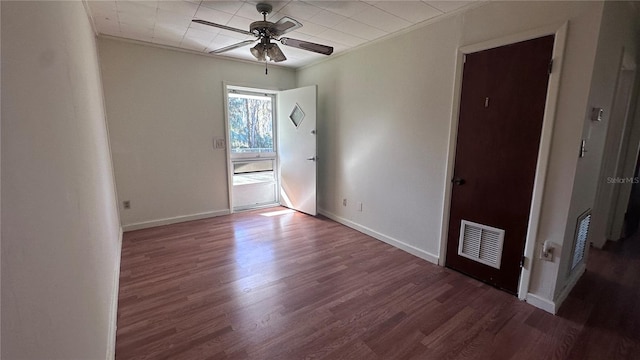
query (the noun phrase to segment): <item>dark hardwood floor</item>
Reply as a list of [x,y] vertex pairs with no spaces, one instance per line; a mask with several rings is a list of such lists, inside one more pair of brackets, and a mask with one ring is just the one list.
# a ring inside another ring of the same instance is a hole
[[638,359],[640,355],[640,238],[634,238],[615,244],[605,251],[592,250],[587,272],[576,287],[557,316],[539,310],[510,295],[448,269],[434,265],[325,218],[293,213],[262,216],[283,208],[250,212],[126,233],[123,241],[116,354],[117,359],[513,359]]

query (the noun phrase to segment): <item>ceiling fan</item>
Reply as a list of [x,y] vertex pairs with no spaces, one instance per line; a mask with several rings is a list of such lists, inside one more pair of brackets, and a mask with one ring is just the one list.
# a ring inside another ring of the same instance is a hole
[[264,16],[262,21],[251,22],[249,31],[235,28],[220,24],[198,19],[191,21],[201,24],[215,27],[247,35],[255,36],[258,39],[252,40],[246,40],[235,44],[211,51],[210,54],[218,54],[258,42],[260,42],[250,50],[253,56],[260,61],[267,61],[267,57],[270,61],[279,62],[286,60],[286,57],[277,44],[271,41],[277,41],[284,45],[326,55],[331,55],[334,47],[281,36],[289,32],[302,27],[301,23],[294,19],[286,16],[275,22],[267,21],[266,17],[272,10],[272,5],[265,3],[258,3],[256,6],[257,11]]

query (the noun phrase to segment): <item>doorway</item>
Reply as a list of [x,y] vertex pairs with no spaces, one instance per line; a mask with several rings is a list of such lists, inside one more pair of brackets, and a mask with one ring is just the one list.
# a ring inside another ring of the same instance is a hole
[[278,204],[277,185],[278,181],[277,172],[277,156],[275,122],[275,94],[259,93],[230,88],[227,95],[228,134],[232,175],[233,209],[235,211],[251,209]]
[[[625,237],[625,219],[633,186],[637,181],[637,176],[634,172],[638,150],[638,138],[637,131],[634,127],[632,107],[632,97],[636,75],[635,70],[624,68],[624,60],[618,75],[617,84],[608,123],[605,146],[601,168],[600,185],[596,194],[596,205],[602,214],[606,214],[606,234],[605,239],[596,239],[598,242],[597,247],[605,244],[601,241],[612,240],[616,241]],[[615,180],[607,182],[610,178]]]
[[451,197],[445,265],[513,294],[517,293],[528,227],[547,93],[555,36],[550,35],[467,54],[464,63]]
[[280,205],[315,216],[317,209],[316,192],[317,144],[316,125],[317,90],[314,86],[281,91],[275,91],[225,85],[225,101],[227,130],[226,139],[228,144],[229,196],[232,212]]

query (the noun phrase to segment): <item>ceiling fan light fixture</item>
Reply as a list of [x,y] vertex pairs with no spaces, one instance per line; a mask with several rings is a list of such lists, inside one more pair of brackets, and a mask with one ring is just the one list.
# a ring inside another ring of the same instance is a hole
[[265,3],[259,3],[255,5],[259,13],[263,15],[263,19],[250,23],[248,31],[221,24],[199,19],[194,19],[191,21],[201,24],[254,37],[256,39],[250,40],[246,40],[208,52],[214,54],[219,54],[239,48],[253,43],[259,40],[259,44],[250,49],[251,54],[260,62],[272,61],[279,62],[288,60],[277,44],[271,42],[277,41],[284,45],[291,47],[326,55],[330,55],[333,51],[333,47],[301,40],[281,36],[293,31],[303,26],[300,22],[292,18],[285,16],[276,22],[268,21],[266,16],[271,13],[273,9],[271,4]]
[[271,43],[267,48],[266,52],[271,61],[278,62],[280,62],[286,60],[286,57],[277,44],[275,44]]
[[257,44],[257,45],[250,49],[251,54],[259,61],[266,61],[265,54],[265,47],[266,46],[261,43]]

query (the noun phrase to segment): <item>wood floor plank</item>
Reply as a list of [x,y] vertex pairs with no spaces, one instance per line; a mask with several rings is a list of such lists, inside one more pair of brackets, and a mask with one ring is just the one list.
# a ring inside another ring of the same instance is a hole
[[368,236],[324,218],[289,212],[274,216],[262,216],[281,207],[177,224],[126,233],[123,242],[120,281],[116,354],[118,360],[145,359],[429,359],[635,359],[640,349],[640,236],[607,246],[605,250],[592,250],[587,271],[556,316],[532,307],[512,296],[451,270],[436,266]]

